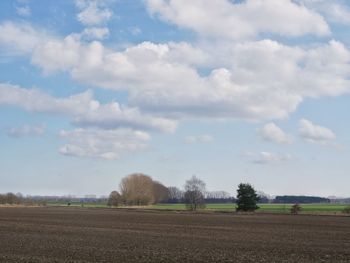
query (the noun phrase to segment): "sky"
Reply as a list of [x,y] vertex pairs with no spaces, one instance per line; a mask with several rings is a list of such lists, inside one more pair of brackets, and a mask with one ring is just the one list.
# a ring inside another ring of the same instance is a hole
[[235,196],[237,184],[248,181],[258,190],[271,195],[294,194],[348,197],[349,193],[350,175],[350,120],[350,4],[344,0],[190,0],[45,0],[2,0],[0,6],[0,192],[19,192],[32,195],[107,195],[118,186],[120,179],[134,172],[144,173],[168,186],[183,187],[186,180],[195,175],[205,181],[208,190],[224,190]]

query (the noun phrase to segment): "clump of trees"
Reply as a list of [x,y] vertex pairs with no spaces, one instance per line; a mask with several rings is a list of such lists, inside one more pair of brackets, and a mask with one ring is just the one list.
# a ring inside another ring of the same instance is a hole
[[46,200],[44,199],[36,199],[29,196],[24,197],[21,193],[16,193],[16,194],[9,192],[11,193],[1,194],[0,195],[0,204],[5,205],[46,205]]
[[[153,180],[150,176],[143,174],[139,173],[135,173],[127,176],[122,179],[120,185],[120,198],[118,197],[119,202],[114,202],[118,205],[122,203],[125,205],[147,205],[164,201],[169,199],[169,193],[168,188],[159,182]],[[114,197],[112,196],[113,191],[109,197]],[[112,201],[113,198],[111,198],[111,203]],[[116,196],[116,193],[113,195]]]
[[232,197],[231,197],[229,193],[225,191],[207,191],[205,194],[205,203],[215,204],[222,203],[232,203],[236,200]]
[[20,194],[9,193],[5,194],[0,194],[0,204],[12,204],[10,205],[17,204],[21,204],[24,200],[23,196]]
[[184,191],[180,190],[179,188],[174,186],[170,186],[169,188],[168,186],[168,194],[169,194],[168,198],[167,203],[183,203],[184,201]]
[[204,208],[206,202],[211,203],[223,203],[232,202],[233,198],[225,191],[219,191],[207,192],[206,189],[205,182],[195,176],[193,176],[188,180],[186,182],[183,190],[173,186],[167,187],[158,181],[153,180],[150,176],[140,173],[134,173],[122,178],[119,187],[119,191],[112,191],[107,200],[107,205],[112,207],[113,206],[127,205],[128,206],[141,206],[159,203],[185,203],[188,209],[194,211],[200,208]]
[[161,183],[157,181],[153,181],[153,186],[154,202],[156,203],[160,203],[167,202],[169,199],[169,189]]
[[107,205],[111,207],[114,206],[118,206],[122,203],[122,199],[120,193],[116,191],[112,191],[109,196],[108,198]]
[[252,185],[248,184],[241,183],[238,187],[237,192],[237,196],[236,205],[237,203],[236,211],[242,211],[246,212],[250,211],[254,211],[259,208],[257,205],[258,200],[259,202],[259,197]]
[[259,208],[256,203],[260,201],[260,196],[264,196],[264,200],[269,201],[268,196],[261,192],[257,194],[254,188],[249,184],[239,184],[237,192],[237,199],[230,196],[230,194],[224,191],[206,191],[206,185],[204,181],[193,175],[185,184],[183,190],[173,186],[167,187],[158,181],[153,180],[150,176],[140,173],[134,173],[123,177],[119,185],[119,191],[112,191],[107,199],[107,203],[109,207],[122,205],[131,206],[144,206],[159,203],[185,203],[188,210],[196,211],[196,210],[205,208],[205,203],[228,203],[237,202],[237,211],[254,211]]
[[205,195],[205,188],[206,186],[204,182],[195,176],[192,176],[192,178],[186,181],[184,198],[186,205],[189,210],[195,211],[199,208],[204,208],[205,206],[205,201],[204,203]]

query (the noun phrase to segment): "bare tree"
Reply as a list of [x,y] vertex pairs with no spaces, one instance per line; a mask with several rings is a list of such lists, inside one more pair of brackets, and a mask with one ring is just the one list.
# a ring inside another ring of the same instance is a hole
[[154,194],[154,183],[150,176],[145,175],[140,173],[135,173],[137,174],[132,174],[127,176],[123,178],[120,184],[120,190],[122,198],[125,204],[130,205],[148,205],[154,203],[155,199]]
[[184,197],[184,192],[178,188],[173,186],[169,187],[168,188],[169,198],[169,202],[172,203],[179,203],[183,201]]
[[164,185],[157,181],[154,181],[153,183],[154,199],[155,203],[159,203],[168,201],[169,199],[169,193],[168,188],[164,186]]
[[5,197],[6,203],[9,204],[20,204],[20,200],[21,201],[19,197],[12,193],[7,193]]
[[107,204],[109,206],[119,206],[121,202],[121,195],[116,191],[112,191],[109,196]]
[[205,190],[206,185],[205,185],[204,181],[201,180],[195,176],[191,176],[193,177],[191,179],[186,181],[185,188],[185,202],[187,206],[188,209],[191,210],[195,211],[199,208],[204,208],[205,206],[204,200]]

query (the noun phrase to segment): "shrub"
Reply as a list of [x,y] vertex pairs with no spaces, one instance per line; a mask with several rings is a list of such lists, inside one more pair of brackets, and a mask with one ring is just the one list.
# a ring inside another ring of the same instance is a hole
[[350,205],[346,207],[345,207],[342,212],[348,214],[350,214]]
[[301,210],[301,206],[298,204],[294,204],[291,208],[290,210],[291,214],[298,214]]

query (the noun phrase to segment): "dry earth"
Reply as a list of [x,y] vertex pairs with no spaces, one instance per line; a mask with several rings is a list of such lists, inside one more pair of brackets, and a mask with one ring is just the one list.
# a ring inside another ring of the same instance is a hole
[[269,215],[197,214],[172,212],[132,211],[113,209],[54,208],[0,208],[0,262],[350,262],[350,217]]

